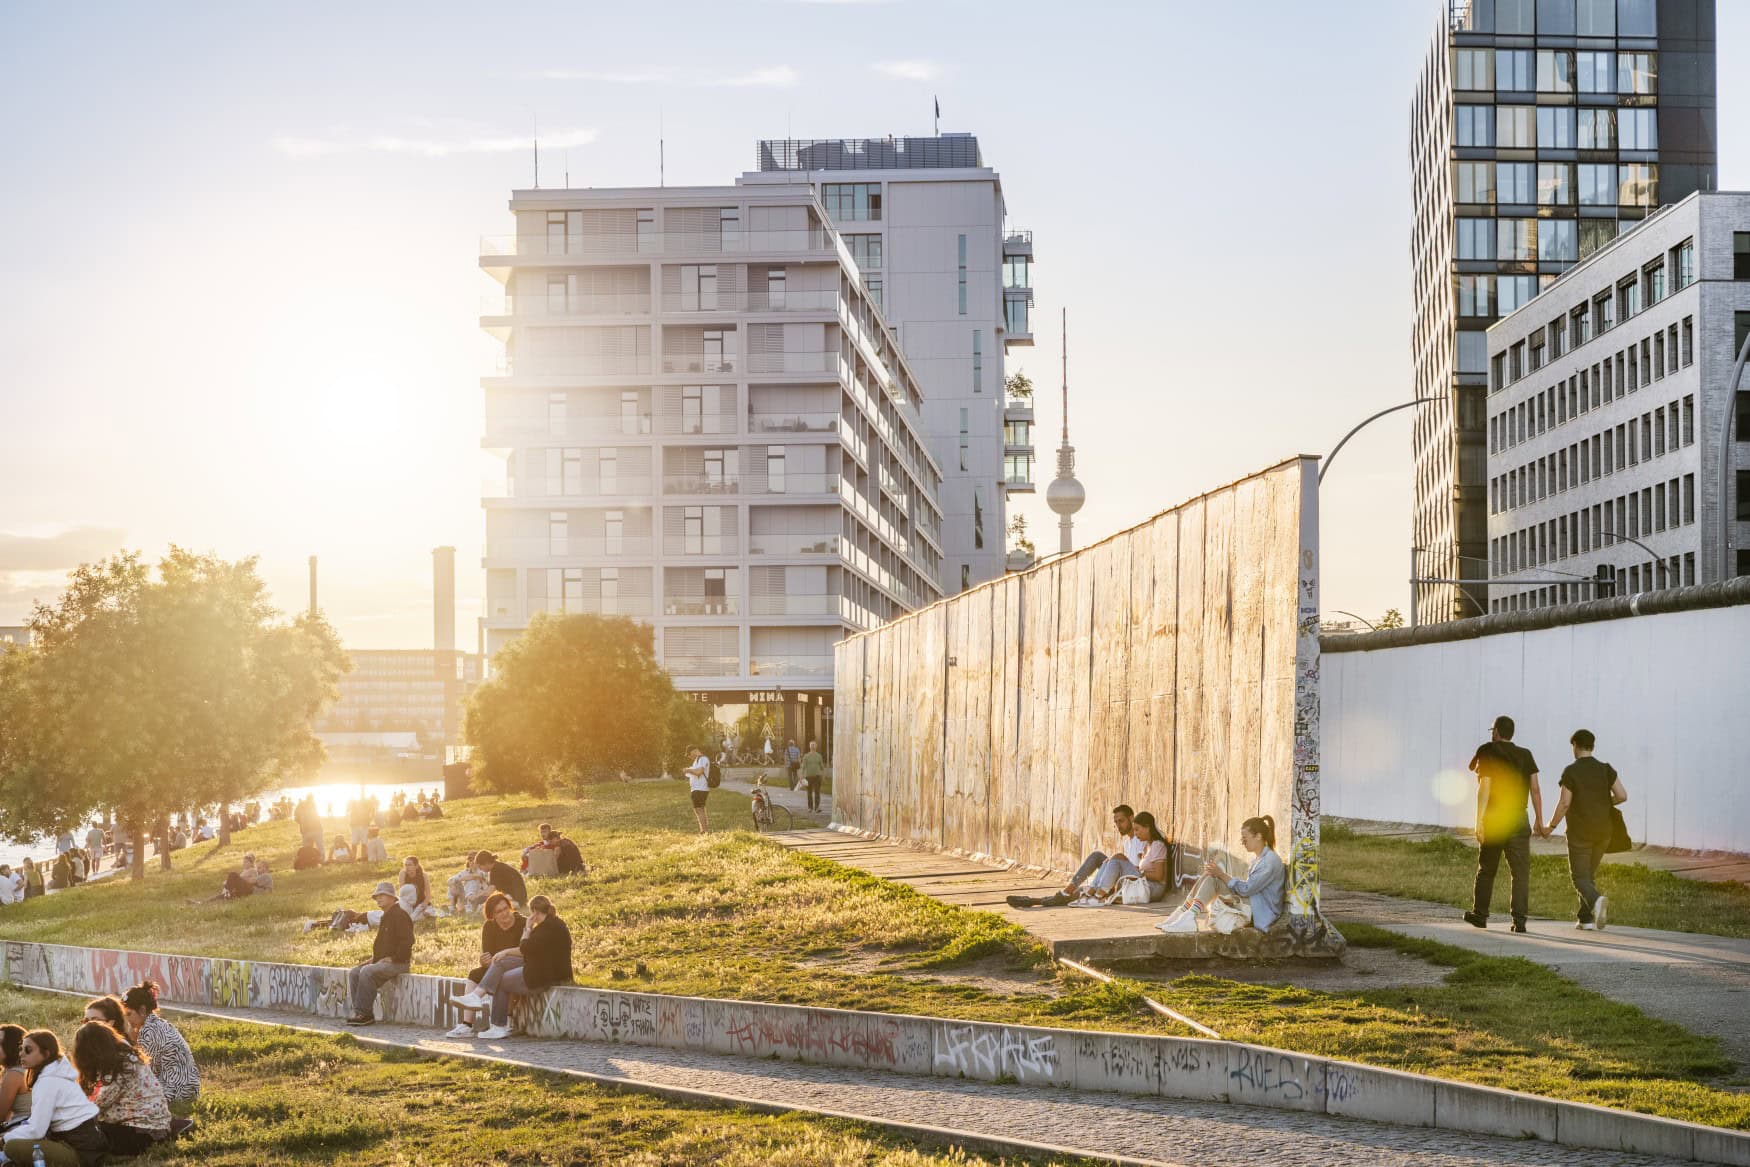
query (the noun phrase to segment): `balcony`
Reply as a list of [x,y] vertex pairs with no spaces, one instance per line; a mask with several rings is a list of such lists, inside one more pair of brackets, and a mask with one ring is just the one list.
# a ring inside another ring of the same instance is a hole
[[671,675],[686,677],[735,677],[741,675],[741,664],[739,656],[665,656],[663,666]]
[[1035,420],[1034,408],[1031,396],[1023,398],[1011,396],[1006,399],[1003,417],[1005,422],[1024,421],[1030,423]]
[[503,267],[518,259],[573,261],[604,257],[637,255],[797,253],[835,250],[837,240],[832,232],[820,227],[790,229],[690,232],[599,232],[560,236],[532,235],[506,235],[484,236],[480,238],[480,262],[482,267]]
[[669,616],[738,616],[740,606],[738,597],[728,596],[704,597],[669,597],[664,600],[663,614]]
[[738,535],[717,535],[693,536],[680,535],[663,537],[663,553],[668,556],[718,556],[739,554],[740,540]]
[[1033,232],[1029,229],[1010,229],[1005,232],[1003,244],[1003,256],[1026,256],[1031,257],[1033,253]]
[[792,676],[831,679],[834,674],[834,657],[830,655],[773,655],[754,657],[750,674],[756,676]]
[[707,495],[739,494],[740,490],[739,475],[723,474],[718,475],[696,474],[670,474],[664,476],[664,494]]
[[566,378],[648,376],[651,370],[651,358],[647,355],[622,356],[611,358],[582,356],[568,359],[548,356],[517,359],[509,353],[503,353],[495,363],[494,377]]
[[640,475],[621,475],[614,479],[589,482],[579,480],[567,481],[542,478],[520,482],[506,478],[490,478],[482,480],[481,495],[483,500],[519,500],[548,504],[570,499],[621,498],[652,493],[652,478]]
[[647,536],[618,537],[583,535],[572,535],[564,538],[540,537],[510,537],[489,539],[486,548],[486,559],[495,561],[520,560],[559,561],[577,559],[630,557],[647,557],[652,554],[653,540]]
[[750,484],[749,494],[763,495],[837,494],[841,477],[835,473],[786,473],[780,478],[768,478],[764,484],[755,486]]
[[834,533],[788,533],[784,534],[758,534],[750,536],[749,554],[775,556],[836,555],[849,547],[849,542],[841,535]]
[[1032,289],[1005,289],[1004,303],[1005,311],[1005,345],[1014,346],[1018,345],[1031,346],[1035,343],[1031,329],[1030,312],[1032,304]]
[[758,412],[749,414],[749,433],[830,433],[838,429],[839,416],[835,413],[767,413]]
[[777,595],[755,596],[752,601],[751,612],[753,616],[810,616],[839,615],[843,606],[843,598],[835,594],[819,594],[815,595]]
[[1004,486],[1006,491],[1011,494],[1031,494],[1036,492],[1036,485],[1029,476],[1007,476],[1004,480]]
[[662,311],[668,314],[741,312],[756,313],[836,313],[841,305],[837,289],[785,291],[776,294],[766,291],[739,293],[720,292],[705,294],[665,294],[662,298]]
[[707,374],[732,374],[735,370],[735,354],[663,354],[661,371],[666,374],[702,373]]
[[651,435],[654,417],[650,414],[626,415],[573,416],[554,418],[536,414],[500,416],[499,418],[488,417],[483,445],[489,448],[502,444],[494,439],[623,436],[634,437]]
[[774,374],[793,373],[826,374],[839,375],[844,360],[837,350],[808,352],[759,353],[749,354],[747,368],[750,373]]
[[517,321],[538,319],[544,320],[595,315],[646,315],[650,313],[652,298],[649,292],[614,294],[583,294],[565,297],[497,295],[482,298],[480,313],[483,318]]

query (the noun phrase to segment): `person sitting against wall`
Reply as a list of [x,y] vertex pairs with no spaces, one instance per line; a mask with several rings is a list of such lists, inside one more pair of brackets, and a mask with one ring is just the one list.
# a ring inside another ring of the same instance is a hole
[[44,1162],[55,1167],[94,1167],[103,1160],[109,1145],[97,1122],[99,1108],[87,1095],[74,1064],[62,1055],[58,1039],[52,1031],[38,1029],[26,1033],[21,1046],[20,1065],[26,1069],[31,1102],[26,1120],[6,1132],[2,1149],[8,1163],[30,1164],[39,1152]]
[[23,1122],[29,1115],[32,1098],[28,1083],[28,1073],[21,1063],[22,1046],[26,1031],[16,1024],[0,1025],[0,1067],[0,1133]]
[[1283,912],[1286,887],[1286,867],[1275,851],[1275,825],[1273,817],[1267,815],[1245,819],[1240,832],[1241,844],[1254,857],[1244,878],[1230,878],[1212,858],[1204,864],[1204,871],[1184,903],[1156,928],[1171,933],[1196,933],[1218,896],[1247,916],[1251,925],[1261,931],[1267,931]]
[[1124,876],[1141,874],[1136,865],[1146,849],[1146,844],[1134,831],[1134,810],[1127,804],[1120,804],[1112,809],[1112,819],[1118,835],[1118,845],[1112,858],[1100,850],[1093,850],[1082,862],[1066,885],[1058,892],[1045,897],[1007,896],[1007,903],[1012,907],[1061,907],[1069,904],[1078,898],[1084,886],[1111,888]]
[[537,993],[553,986],[572,983],[572,939],[568,928],[545,895],[537,895],[529,902],[530,916],[519,950],[521,962],[497,958],[482,981],[479,992],[490,999],[490,1027],[478,1035],[483,1040],[499,1040],[511,1036],[509,1009],[511,995]]
[[[128,1031],[133,1041],[147,1055],[152,1070],[158,1078],[167,1102],[175,1104],[192,1102],[198,1098],[201,1083],[198,1067],[187,1041],[174,1026],[158,1012],[158,985],[149,981],[144,981],[127,990],[120,1002]],[[188,1120],[172,1118],[172,1133],[189,1124]]]
[[110,1156],[134,1156],[170,1138],[171,1117],[160,1081],[151,1071],[146,1057],[124,1036],[104,1022],[86,1022],[74,1037],[73,1060],[78,1069],[80,1086],[90,1095],[96,1094],[98,1126],[104,1135]]
[[380,882],[372,893],[380,912],[371,960],[353,967],[348,974],[349,991],[352,1012],[346,1023],[357,1027],[374,1023],[374,1003],[383,984],[406,973],[410,968],[414,936],[412,920],[402,908],[395,888],[386,882]]
[[507,952],[520,955],[519,947],[529,920],[516,911],[508,896],[501,892],[494,892],[485,900],[484,911],[485,918],[481,933],[481,954],[478,966],[466,975],[471,985],[467,994],[451,1000],[461,1013],[466,1014],[446,1035],[453,1038],[473,1036],[474,1031],[474,1014],[484,1006],[463,1004],[466,999],[485,1000],[477,990],[498,955]]

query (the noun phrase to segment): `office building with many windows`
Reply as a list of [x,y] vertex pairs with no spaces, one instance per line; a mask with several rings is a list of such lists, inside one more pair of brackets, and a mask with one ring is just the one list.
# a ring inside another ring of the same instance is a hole
[[894,333],[923,390],[922,419],[930,450],[943,473],[943,585],[950,593],[995,577],[1006,569],[1007,496],[1035,491],[1032,398],[1008,398],[1005,391],[1009,350],[1033,345],[1032,232],[1008,227],[1001,176],[985,165],[974,135],[946,134],[934,137],[760,141],[756,169],[737,180],[749,189],[805,181],[813,184]]
[[500,459],[501,474],[486,490],[487,651],[496,652],[540,611],[622,614],[653,624],[658,658],[681,686],[718,705],[780,702],[806,711],[785,719],[797,736],[825,737],[836,641],[941,597],[941,476],[919,428],[920,389],[852,253],[806,182],[754,186],[520,191],[513,194],[514,235],[483,241],[481,266],[505,285],[482,324],[505,344],[503,367],[486,380],[486,448]]
[[1633,594],[1750,573],[1750,392],[1733,396],[1732,371],[1750,330],[1750,193],[1697,193],[1653,215],[1568,271],[1533,301],[1489,329],[1486,409],[1489,611],[1519,611],[1611,594]]
[[1415,396],[1430,400],[1417,408],[1414,429],[1413,559],[1418,577],[1464,584],[1433,583],[1417,587],[1417,617],[1428,622],[1488,611],[1489,523],[1486,462],[1487,330],[1494,321],[1517,312],[1573,265],[1588,258],[1659,206],[1716,185],[1714,0],[1441,0],[1438,26],[1411,107],[1411,157],[1415,215],[1412,239],[1415,309],[1413,340]]

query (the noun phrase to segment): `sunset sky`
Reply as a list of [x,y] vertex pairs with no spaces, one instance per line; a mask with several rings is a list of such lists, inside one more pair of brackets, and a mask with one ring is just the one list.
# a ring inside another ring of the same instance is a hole
[[[1038,346],[1018,360],[1040,387],[1040,485],[1050,475],[1057,431],[1058,308],[1070,308],[1072,425],[1088,501],[1076,524],[1081,544],[1294,453],[1323,453],[1361,416],[1411,396],[1408,141],[1409,97],[1440,6],[1418,1],[979,5],[961,0],[716,0],[708,4],[468,6],[449,4],[0,4],[0,119],[7,141],[0,218],[9,225],[0,294],[0,624],[18,623],[79,562],[133,547],[155,556],[172,542],[233,557],[256,555],[281,607],[302,606],[307,555],[321,556],[323,605],[349,647],[414,647],[430,643],[430,548],[458,547],[459,644],[472,646],[481,593],[481,387],[497,346],[476,327],[481,300],[498,287],[478,270],[478,236],[509,232],[508,191],[532,183],[530,139],[539,120],[543,186],[655,184],[661,123],[670,185],[727,183],[754,165],[756,138],[929,134],[937,94],[944,130],[972,132],[1003,179],[1012,226],[1035,230]],[[1345,450],[1323,497],[1324,604],[1369,616],[1405,603],[1411,469],[1408,414],[1379,423]],[[1720,70],[1721,187],[1750,187],[1750,95],[1740,71]],[[1750,54],[1750,4],[1720,4],[1720,59]],[[1039,533],[1051,524],[1041,495],[1020,503]]]

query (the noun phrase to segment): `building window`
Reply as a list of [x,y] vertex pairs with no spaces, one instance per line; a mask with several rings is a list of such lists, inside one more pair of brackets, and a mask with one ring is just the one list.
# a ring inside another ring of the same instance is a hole
[[581,569],[547,569],[547,603],[549,610],[569,614],[583,611],[583,573]]
[[[1574,89],[1574,58],[1572,52],[1543,50],[1537,53],[1536,67],[1537,90],[1541,93],[1572,93]],[[1549,30],[1540,27],[1540,31],[1547,34]]]
[[1537,292],[1537,276],[1501,276],[1496,279],[1497,296],[1497,311],[1499,315],[1505,316],[1530,302]]
[[1735,513],[1737,521],[1750,521],[1750,470],[1740,469],[1736,471],[1736,504]]
[[[1500,91],[1519,92],[1530,92],[1533,88],[1534,54],[1528,50],[1497,50],[1495,66],[1496,72],[1496,89]],[[1508,0],[1510,4],[1519,0]]]
[[1496,106],[1496,145],[1500,148],[1516,148],[1529,149],[1537,146],[1535,107],[1527,106]]
[[974,393],[982,393],[982,330],[975,329],[972,333],[972,385]]
[[1495,203],[1495,165],[1488,162],[1456,162],[1455,167],[1456,173],[1455,184],[1457,191],[1457,201],[1461,204],[1483,205]]
[[660,239],[656,230],[655,213],[653,209],[641,209],[636,212],[636,242],[638,252],[652,252],[660,249]]
[[766,453],[767,487],[770,493],[786,493],[786,465],[785,448],[781,446],[768,446]]
[[1618,112],[1618,126],[1619,148],[1625,151],[1653,151],[1658,149],[1656,109],[1623,109]]
[[843,238],[852,257],[861,272],[867,272],[881,269],[883,265],[883,237],[878,234],[845,234]]
[[1456,243],[1457,257],[1462,260],[1491,260],[1495,258],[1495,233],[1493,220],[1482,218],[1458,218],[1456,222]]
[[1454,55],[1455,88],[1462,91],[1489,91],[1494,89],[1494,54],[1488,49],[1457,49]]
[[1543,206],[1571,206],[1575,203],[1574,166],[1568,163],[1540,163],[1538,167],[1538,205]]
[[1487,354],[1486,333],[1479,331],[1467,331],[1457,334],[1456,353],[1456,372],[1467,374],[1484,374],[1487,369]]
[[604,449],[599,452],[598,469],[598,487],[600,494],[617,494],[617,466],[618,462],[616,449]]
[[1581,164],[1577,167],[1579,204],[1583,206],[1614,206],[1618,196],[1618,180],[1617,167],[1613,165]]
[[568,428],[567,407],[567,395],[562,392],[548,395],[548,432],[550,436],[561,437],[566,436]]
[[1493,106],[1470,106],[1460,105],[1455,107],[1455,143],[1461,147],[1492,147],[1495,142],[1495,119]]
[[719,212],[719,231],[722,248],[726,250],[737,250],[741,241],[739,208],[722,208]]
[[715,265],[682,265],[681,270],[681,289],[680,306],[682,311],[707,311],[717,309],[717,270]]
[[1458,279],[1458,315],[1466,317],[1489,317],[1494,315],[1493,294],[1494,277],[1486,275],[1459,275]]
[[569,555],[568,522],[568,512],[550,512],[548,518],[548,554],[557,557]]
[[1733,232],[1733,280],[1750,280],[1750,232]]
[[1534,219],[1500,219],[1496,221],[1497,227],[1497,258],[1504,261],[1526,261],[1536,258],[1537,248],[1538,221]]
[[622,553],[623,549],[624,523],[624,512],[620,510],[608,510],[604,516],[604,553],[614,555]]
[[1577,91],[1584,93],[1610,94],[1616,91],[1616,67],[1615,54],[1608,51],[1596,52],[1578,52],[1576,63]]
[[882,192],[880,183],[841,183],[837,184],[822,184],[822,201],[829,216],[836,221],[878,221],[882,219]]
[[[864,280],[864,286],[871,300],[879,311],[884,309],[884,279],[880,276],[866,276]],[[897,335],[898,325],[895,329]]]
[[1622,52],[1617,54],[1617,92],[1622,94],[1653,95],[1657,93],[1657,54],[1645,52]]
[[1615,130],[1615,109],[1602,109],[1583,109],[1578,111],[1577,148],[1584,150],[1614,150]]
[[1623,164],[1619,169],[1619,201],[1623,206],[1653,207],[1658,205],[1658,167],[1654,163]]
[[600,601],[600,613],[607,615],[618,614],[618,595],[619,573],[618,568],[601,568],[599,575]]
[[1681,290],[1694,282],[1694,240],[1685,241],[1672,251],[1674,279],[1674,291]]
[[1537,234],[1538,259],[1549,262],[1572,261],[1577,258],[1577,224],[1575,220],[1559,219],[1547,219],[1539,223]]
[[965,591],[970,587],[970,564],[962,564],[960,567],[960,590]]
[[975,485],[974,492],[974,545],[976,549],[982,549],[984,545],[984,511],[982,499],[982,489]]
[[769,310],[781,311],[787,308],[787,270],[779,268],[767,270],[766,283],[766,305]]
[[1576,130],[1576,111],[1570,107],[1542,107],[1537,110],[1537,144],[1543,150],[1556,149],[1569,150],[1574,149]]
[[1532,205],[1536,199],[1536,164],[1528,163],[1501,163],[1496,166],[1497,203],[1512,205]]
[[958,242],[958,314],[967,315],[967,236],[962,234],[957,236]]
[[1615,35],[1616,0],[1577,0],[1576,11],[1576,30],[1578,35],[1608,37]]

